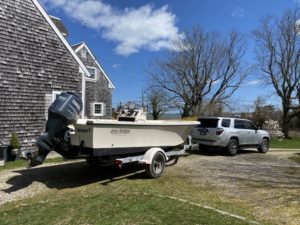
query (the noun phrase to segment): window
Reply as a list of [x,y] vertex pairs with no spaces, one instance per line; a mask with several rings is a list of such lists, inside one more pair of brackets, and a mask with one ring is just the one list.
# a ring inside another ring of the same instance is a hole
[[45,94],[45,117],[47,120],[48,116],[48,110],[50,106],[62,92],[63,91],[52,91],[52,93],[49,93]]
[[243,121],[244,123],[244,129],[250,129],[255,130],[256,128],[256,127],[252,122],[248,121]]
[[215,128],[219,125],[218,124],[219,119],[200,119],[198,120],[200,123],[201,124],[197,127],[211,128]]
[[234,128],[239,129],[243,129],[244,128],[243,123],[243,121],[241,120],[235,120],[234,123]]
[[81,57],[85,59],[86,59],[86,57],[87,51],[84,49],[82,49],[81,52]]
[[257,129],[255,125],[250,121],[244,120],[235,120],[235,123],[234,128],[241,129],[250,129],[254,130]]
[[97,71],[98,70],[94,67],[87,67],[89,66],[86,67],[90,74],[90,76],[87,76],[87,78],[92,79],[96,79]]
[[103,103],[98,102],[94,102],[93,104],[92,102],[91,109],[91,116],[104,116],[105,114],[105,104]]
[[231,120],[229,119],[223,119],[222,122],[222,127],[228,127],[226,128],[230,127],[230,124]]
[[53,91],[52,94],[52,104],[56,99],[62,92],[63,91],[61,91]]

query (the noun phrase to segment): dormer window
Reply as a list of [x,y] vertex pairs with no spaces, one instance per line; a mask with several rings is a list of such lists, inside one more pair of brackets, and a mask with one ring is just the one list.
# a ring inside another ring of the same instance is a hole
[[85,59],[86,59],[87,51],[84,49],[82,49],[81,52],[81,57]]
[[87,67],[89,66],[86,67],[90,74],[90,75],[91,76],[87,75],[87,78],[95,80],[96,78],[97,73],[97,69],[94,67]]

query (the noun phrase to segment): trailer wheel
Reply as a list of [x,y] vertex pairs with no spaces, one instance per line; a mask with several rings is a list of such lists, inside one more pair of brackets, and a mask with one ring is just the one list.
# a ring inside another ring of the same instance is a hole
[[98,166],[97,161],[97,159],[93,157],[88,157],[90,158],[86,158],[86,160],[87,164],[93,168],[97,167]]
[[156,178],[160,177],[164,170],[165,164],[165,157],[163,153],[159,151],[157,152],[156,152],[152,160],[151,164],[147,165],[146,170],[145,168],[146,174],[147,176],[151,178]]

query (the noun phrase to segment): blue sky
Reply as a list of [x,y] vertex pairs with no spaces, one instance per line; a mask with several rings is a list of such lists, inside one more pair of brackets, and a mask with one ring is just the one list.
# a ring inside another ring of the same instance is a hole
[[[258,26],[260,18],[269,14],[274,15],[281,15],[285,8],[295,7],[300,0],[188,0],[174,0],[170,1],[162,0],[153,1],[137,0],[40,0],[49,14],[61,18],[69,32],[68,40],[71,45],[82,41],[86,42],[116,87],[113,94],[113,105],[130,100],[140,100],[142,91],[146,85],[147,77],[147,68],[152,60],[163,55],[165,50],[170,48],[173,40],[179,35],[197,25],[201,25],[207,30],[220,32],[225,34],[234,28],[250,37],[248,50],[245,59],[250,63],[254,61],[254,46],[249,33]],[[266,88],[260,81],[260,71],[257,71],[257,76],[250,77],[233,97],[233,101],[238,101],[242,104],[252,104],[256,97],[261,95],[266,97],[269,103],[276,104],[277,99],[271,88]]]

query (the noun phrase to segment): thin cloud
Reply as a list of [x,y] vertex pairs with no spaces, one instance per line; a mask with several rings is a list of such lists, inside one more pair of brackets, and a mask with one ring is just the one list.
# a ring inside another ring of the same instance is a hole
[[176,25],[176,15],[170,12],[167,5],[157,9],[155,9],[153,5],[147,4],[137,8],[126,8],[122,10],[117,9],[110,5],[99,0],[42,0],[46,7],[55,8],[63,10],[68,16],[90,28],[101,32],[102,37],[117,44],[115,50],[117,54],[124,55],[126,56],[138,52],[142,49],[145,49],[153,51],[158,51],[162,49],[172,49],[175,41],[179,38],[183,36]]
[[121,64],[113,64],[112,67],[116,69],[117,68],[121,67]]
[[248,85],[258,85],[262,84],[263,81],[259,79],[255,79],[257,80],[252,80],[248,82]]
[[242,7],[238,7],[240,6],[233,8],[231,15],[232,17],[239,18],[244,18],[249,15],[249,12]]

